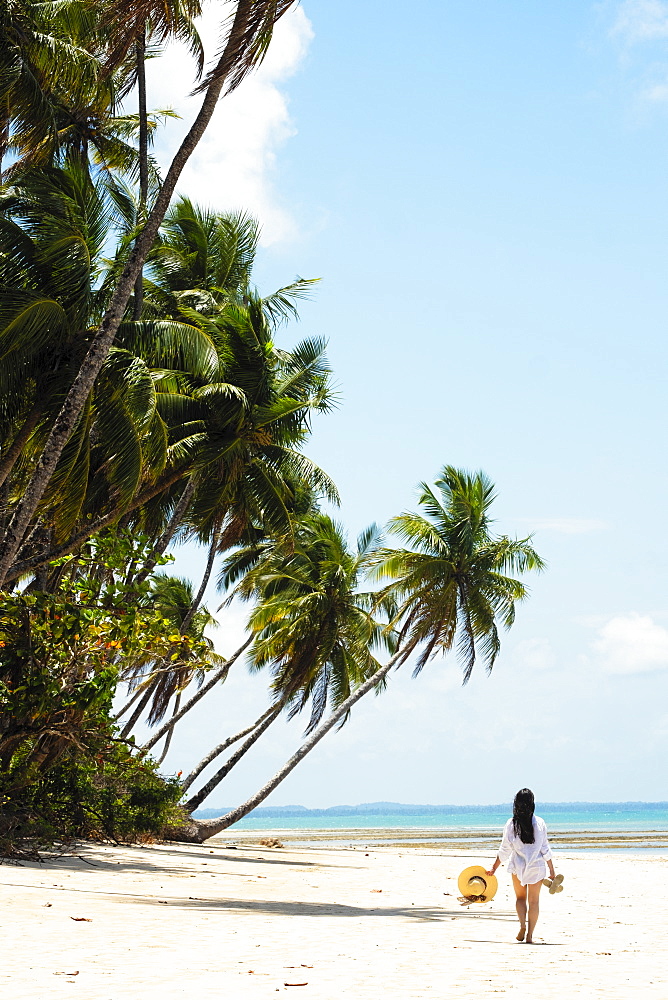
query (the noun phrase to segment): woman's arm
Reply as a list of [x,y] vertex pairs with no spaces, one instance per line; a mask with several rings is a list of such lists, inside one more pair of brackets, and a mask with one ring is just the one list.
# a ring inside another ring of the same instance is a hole
[[498,855],[495,860],[491,869],[485,873],[490,876],[494,875],[496,870],[502,864]]

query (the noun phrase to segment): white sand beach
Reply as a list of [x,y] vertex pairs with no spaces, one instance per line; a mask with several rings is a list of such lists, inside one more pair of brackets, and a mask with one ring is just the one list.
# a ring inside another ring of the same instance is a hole
[[0,866],[0,914],[2,942],[0,996],[14,999],[78,997],[82,1000],[170,1000],[183,997],[270,998],[278,992],[317,1000],[403,998],[489,998],[506,994],[529,998],[666,998],[668,994],[668,856],[619,854],[559,855],[556,868],[565,874],[565,892],[551,897],[544,891],[536,947],[515,943],[517,925],[508,877],[501,870],[500,891],[492,903],[462,908],[457,901],[456,875],[468,864],[489,861],[483,855],[425,850],[304,850],[233,847],[213,842],[203,846],[155,845],[144,847],[81,846],[71,855],[36,863]]

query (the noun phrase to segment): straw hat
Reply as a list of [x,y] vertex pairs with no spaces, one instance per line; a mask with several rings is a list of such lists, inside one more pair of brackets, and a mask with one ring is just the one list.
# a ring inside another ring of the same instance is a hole
[[483,901],[488,901],[492,899],[498,890],[498,882],[497,878],[486,874],[486,870],[481,866],[472,866],[467,868],[459,875],[458,882],[458,887],[460,892],[463,897],[475,896],[479,897],[483,897]]

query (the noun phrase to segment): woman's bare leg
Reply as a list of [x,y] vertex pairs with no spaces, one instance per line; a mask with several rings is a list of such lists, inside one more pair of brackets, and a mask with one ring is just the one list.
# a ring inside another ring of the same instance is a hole
[[515,874],[512,875],[514,889],[516,896],[516,907],[518,918],[520,922],[520,930],[517,936],[517,941],[523,941],[525,936],[526,928],[527,902],[526,887],[522,886]]
[[539,897],[542,881],[527,886],[528,908],[528,930],[526,938],[526,943],[531,944],[534,930],[539,916]]

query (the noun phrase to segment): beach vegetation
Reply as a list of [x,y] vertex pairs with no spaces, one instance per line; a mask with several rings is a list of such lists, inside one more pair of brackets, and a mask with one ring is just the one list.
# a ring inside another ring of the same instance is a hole
[[[138,588],[124,579],[129,561],[142,555],[150,542],[127,533],[107,532],[50,568],[52,576],[44,590],[28,585],[25,589],[0,596],[0,797],[2,817],[1,837],[45,836],[49,829],[82,835],[97,822],[97,830],[125,829],[130,812],[121,823],[121,812],[139,805],[140,787],[157,808],[161,800],[155,764],[138,756],[133,742],[120,735],[111,715],[113,697],[120,678],[127,673],[136,681],[139,674],[167,661],[177,677],[185,671],[204,670],[220,662],[198,622],[185,633],[178,632],[170,600],[163,597],[170,584],[178,591],[182,581],[161,577]],[[66,788],[78,800],[75,814],[82,819],[58,825],[55,819],[65,815]],[[150,823],[140,811],[133,816],[146,834]],[[98,796],[87,811],[84,790],[89,787]],[[173,800],[173,783],[165,782],[165,804]],[[210,616],[201,608],[200,619]]]

